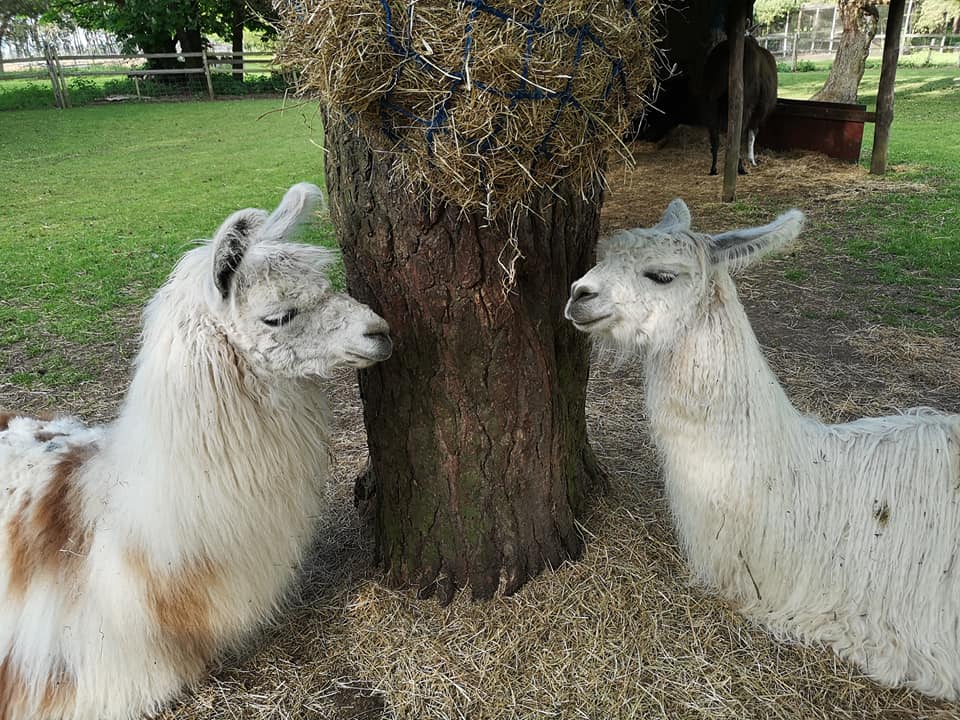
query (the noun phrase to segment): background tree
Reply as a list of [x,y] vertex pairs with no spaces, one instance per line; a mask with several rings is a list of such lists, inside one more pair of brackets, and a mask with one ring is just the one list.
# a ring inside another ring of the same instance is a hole
[[32,19],[40,17],[47,9],[49,0],[0,0],[0,72],[3,72],[3,61],[2,44],[16,19]]
[[935,32],[952,33],[960,33],[960,0],[925,0],[919,5],[919,9],[912,21],[911,28],[918,31],[931,33]]
[[825,102],[856,103],[859,84],[863,76],[871,44],[876,34],[879,23],[878,3],[873,0],[838,0],[838,9],[842,22],[842,32],[838,45],[834,61],[824,85],[811,99]]
[[804,0],[755,0],[753,12],[753,18],[756,23],[767,25],[794,12],[800,8]]
[[[83,28],[104,30],[114,34],[130,52],[139,50],[145,53],[173,53],[179,51],[186,53],[199,53],[208,43],[207,37],[214,34],[231,39],[234,52],[243,52],[243,27],[259,30],[267,34],[274,32],[270,19],[274,12],[269,0],[174,0],[170,2],[163,0],[52,0],[46,18],[54,20],[68,19]],[[181,62],[174,58],[150,59],[148,67],[167,69],[202,66],[202,58],[189,56]]]

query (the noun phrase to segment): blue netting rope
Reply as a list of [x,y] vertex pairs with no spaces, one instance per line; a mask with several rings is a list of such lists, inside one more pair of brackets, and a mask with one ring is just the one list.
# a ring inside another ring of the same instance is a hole
[[[526,33],[519,80],[515,87],[505,89],[474,79],[469,81],[472,87],[508,100],[511,111],[520,102],[557,102],[550,125],[534,149],[534,161],[551,158],[551,140],[567,108],[583,109],[574,92],[577,68],[589,43],[607,57],[611,65],[610,77],[601,98],[607,101],[616,86],[626,90],[624,61],[610,52],[588,24],[564,27],[552,27],[541,22],[544,0],[538,0],[530,19],[520,18],[482,0],[456,0],[457,4],[470,9],[464,31],[464,48],[459,68],[439,69],[450,81],[443,98],[430,117],[422,117],[395,100],[393,90],[400,82],[405,67],[411,63],[437,71],[437,66],[413,47],[413,4],[409,9],[404,27],[399,29],[388,0],[379,0],[383,10],[384,36],[391,49],[400,59],[394,74],[391,86],[380,99],[378,108],[382,130],[393,142],[404,143],[393,127],[397,115],[424,129],[428,154],[432,157],[437,136],[453,132],[449,123],[449,105],[463,85],[467,84],[470,58],[474,40],[473,31],[478,16],[482,13],[523,28]],[[577,40],[568,80],[562,90],[553,90],[537,87],[529,82],[530,63],[536,38],[553,33],[562,33]],[[458,136],[457,143],[474,147],[482,154],[495,148],[499,135],[506,125],[506,116],[497,117],[491,130],[480,137]],[[635,0],[624,0],[624,9],[636,18],[638,12]],[[588,131],[593,128],[593,119],[588,119]]]

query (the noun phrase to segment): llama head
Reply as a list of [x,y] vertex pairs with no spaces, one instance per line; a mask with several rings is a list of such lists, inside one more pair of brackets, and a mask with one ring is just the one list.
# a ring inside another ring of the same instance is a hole
[[709,303],[715,279],[733,269],[745,267],[766,253],[781,247],[796,238],[802,227],[804,214],[793,209],[766,226],[728,232],[713,236],[690,231],[690,212],[681,199],[675,199],[668,206],[660,222],[653,227],[619,231],[598,244],[598,264],[573,284],[564,315],[580,330],[592,334],[627,352],[669,347],[680,332],[691,325]]
[[207,276],[209,307],[233,345],[253,368],[288,377],[326,376],[338,366],[365,367],[388,358],[392,350],[388,324],[371,309],[343,293],[333,292],[326,271],[336,255],[327,249],[289,241],[322,197],[318,188],[305,182],[290,187],[277,209],[269,215],[264,210],[248,209],[234,213],[218,228],[210,247]]

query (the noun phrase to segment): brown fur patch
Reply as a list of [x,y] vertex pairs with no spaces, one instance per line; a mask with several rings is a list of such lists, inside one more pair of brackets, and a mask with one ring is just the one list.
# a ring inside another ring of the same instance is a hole
[[129,553],[128,559],[131,565],[143,579],[148,606],[160,632],[161,650],[173,667],[183,674],[186,681],[198,678],[213,658],[217,648],[216,637],[213,626],[213,605],[210,591],[219,584],[219,575],[212,561],[205,557],[194,559],[172,572],[159,572],[153,568],[143,551]]
[[60,458],[42,494],[36,498],[27,497],[7,527],[10,556],[10,573],[9,588],[22,596],[35,572],[73,569],[76,565],[76,560],[86,553],[88,541],[87,528],[83,526],[81,514],[81,497],[75,481],[76,473],[95,451],[93,446],[74,447],[68,449]]
[[57,716],[65,714],[74,706],[76,691],[76,685],[74,680],[64,668],[59,668],[45,684],[39,707],[40,715],[52,715]]
[[47,421],[55,419],[53,414],[41,412],[42,413],[28,414],[20,412],[7,411],[0,408],[0,432],[7,430],[12,420],[18,417],[22,417],[32,419],[37,419]]
[[39,431],[35,433],[34,437],[37,442],[44,443],[48,442],[57,437],[61,437],[65,436],[65,433],[54,432],[46,431]]
[[0,720],[18,720],[23,717],[24,706],[27,696],[27,690],[22,678],[8,656],[0,664]]

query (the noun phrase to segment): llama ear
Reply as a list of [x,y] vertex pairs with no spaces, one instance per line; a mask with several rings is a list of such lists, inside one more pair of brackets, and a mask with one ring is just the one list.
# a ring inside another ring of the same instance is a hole
[[266,240],[283,241],[289,239],[301,223],[304,222],[316,205],[323,202],[323,196],[319,188],[312,184],[304,182],[292,186],[285,194],[280,204],[269,216],[260,233],[260,240]]
[[794,209],[783,214],[772,222],[764,226],[727,232],[710,237],[709,247],[710,259],[713,264],[727,264],[733,270],[745,267],[769,252],[779,249],[798,237],[804,224],[804,215],[800,210]]
[[267,212],[256,209],[244,209],[236,212],[229,216],[216,233],[213,240],[213,275],[214,283],[221,297],[225,299],[229,296],[232,279],[254,235],[267,219]]
[[691,222],[691,215],[687,206],[682,199],[676,198],[669,203],[660,221],[653,228],[661,231],[684,230],[689,230]]

